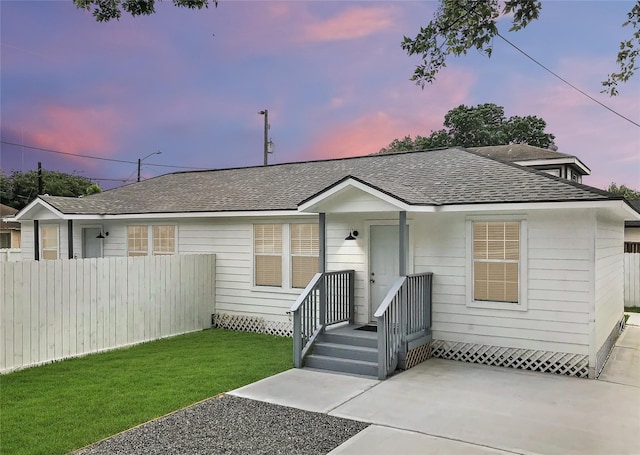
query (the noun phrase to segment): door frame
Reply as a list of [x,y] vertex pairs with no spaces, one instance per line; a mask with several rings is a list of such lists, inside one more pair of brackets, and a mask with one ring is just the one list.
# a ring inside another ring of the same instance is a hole
[[[371,226],[387,226],[391,225],[398,228],[399,223],[399,219],[373,219],[371,220],[365,220],[364,225],[367,238],[366,242],[365,251],[366,258],[365,263],[365,278],[364,292],[366,311],[366,322],[376,322],[371,320],[370,321],[373,311],[371,300],[371,288],[370,284],[371,262],[371,253],[372,248],[371,241]],[[408,239],[408,249],[406,269],[406,273],[410,274],[414,273],[414,231],[413,227],[414,221],[407,216],[407,225],[409,234]]]
[[[97,224],[95,225],[87,225],[77,226],[80,228],[81,252],[81,258],[84,259],[85,257],[85,229],[100,229],[101,232],[105,232],[103,225],[99,225]],[[104,239],[100,244],[100,258],[104,258]]]

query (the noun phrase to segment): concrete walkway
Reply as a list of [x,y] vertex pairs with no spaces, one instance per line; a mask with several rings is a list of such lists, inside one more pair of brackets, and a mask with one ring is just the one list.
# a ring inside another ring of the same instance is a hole
[[384,381],[308,370],[291,370],[230,392],[234,395],[371,423],[369,427],[331,452],[335,454],[385,454],[389,453],[470,454],[640,454],[640,325],[628,325],[617,343],[599,380],[589,380],[437,359],[433,359]]

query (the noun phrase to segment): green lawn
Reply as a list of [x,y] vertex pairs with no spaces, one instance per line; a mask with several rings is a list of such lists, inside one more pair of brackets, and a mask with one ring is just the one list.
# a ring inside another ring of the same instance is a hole
[[0,454],[63,454],[193,403],[272,375],[292,367],[292,339],[268,335],[212,329],[123,349],[60,362],[0,376]]
[[625,307],[624,310],[625,312],[629,312],[640,313],[640,307]]

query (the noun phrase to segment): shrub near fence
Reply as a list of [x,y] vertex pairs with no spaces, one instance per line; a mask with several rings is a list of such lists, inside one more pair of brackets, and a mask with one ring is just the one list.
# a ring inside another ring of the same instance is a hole
[[211,326],[211,315],[214,311],[215,287],[215,255],[179,255],[172,256],[133,257],[0,263],[0,373],[11,370],[203,329]]

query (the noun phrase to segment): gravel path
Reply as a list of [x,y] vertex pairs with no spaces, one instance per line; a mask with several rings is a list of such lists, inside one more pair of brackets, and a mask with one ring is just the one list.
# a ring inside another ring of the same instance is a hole
[[325,454],[367,427],[368,423],[334,417],[323,414],[227,395],[220,395],[132,429],[74,453],[80,455],[124,454],[129,455],[178,454]]

